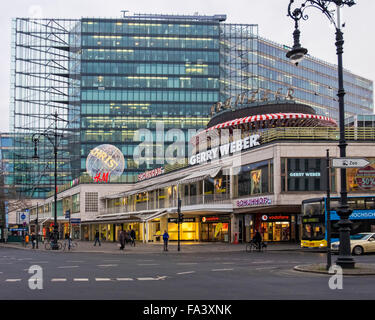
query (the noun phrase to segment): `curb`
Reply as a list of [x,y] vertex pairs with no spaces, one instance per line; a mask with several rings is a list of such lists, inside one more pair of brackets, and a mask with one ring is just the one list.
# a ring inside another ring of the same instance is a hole
[[[356,268],[354,269],[342,269],[343,275],[346,276],[367,276],[371,275],[375,276],[375,265],[356,263]],[[314,273],[320,274],[331,275],[337,274],[337,271],[329,272],[329,270],[325,270],[326,265],[324,264],[312,264],[310,265],[299,265],[294,267],[293,270],[301,272]],[[335,266],[337,265],[333,265],[331,266]]]

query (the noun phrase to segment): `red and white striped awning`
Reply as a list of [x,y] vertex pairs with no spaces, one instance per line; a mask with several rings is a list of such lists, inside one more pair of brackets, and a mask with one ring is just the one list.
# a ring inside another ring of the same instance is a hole
[[[315,119],[314,124],[310,123],[306,126],[338,126],[335,120],[331,118],[319,115],[298,113],[274,113],[270,114],[255,115],[236,119],[221,123],[211,127],[201,132],[204,132],[216,129],[220,129],[234,126],[246,123],[252,123],[262,121],[272,120],[301,119]],[[305,127],[302,123],[301,121],[300,125]]]

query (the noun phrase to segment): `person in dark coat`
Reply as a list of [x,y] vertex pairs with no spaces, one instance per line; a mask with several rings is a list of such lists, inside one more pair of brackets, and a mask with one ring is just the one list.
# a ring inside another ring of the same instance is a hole
[[31,238],[32,245],[32,249],[35,249],[36,239],[35,233],[32,233]]
[[168,251],[168,245],[169,235],[165,229],[163,236],[164,246],[164,251]]
[[130,232],[131,246],[132,244],[135,248],[135,242],[136,234],[134,229],[131,229]]
[[98,242],[100,247],[101,245],[101,243],[99,237],[100,237],[99,233],[98,229],[95,234],[95,240],[94,245],[95,247],[97,242]]
[[120,250],[123,250],[125,247],[125,231],[123,230],[121,230],[119,238],[120,242]]
[[258,251],[262,250],[261,249],[262,236],[261,235],[259,231],[260,230],[256,230],[256,232],[253,238],[254,243],[257,245]]

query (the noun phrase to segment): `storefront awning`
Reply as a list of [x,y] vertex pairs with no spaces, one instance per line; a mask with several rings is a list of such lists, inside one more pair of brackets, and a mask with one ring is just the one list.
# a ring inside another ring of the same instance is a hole
[[138,215],[142,222],[147,222],[154,219],[158,218],[168,213],[169,212],[165,209],[163,209],[156,212],[147,214],[140,214]]
[[179,184],[184,184],[196,182],[202,180],[203,180],[208,177],[212,177],[212,178],[216,177],[222,168],[223,167],[217,167],[204,171],[198,171],[178,181]]

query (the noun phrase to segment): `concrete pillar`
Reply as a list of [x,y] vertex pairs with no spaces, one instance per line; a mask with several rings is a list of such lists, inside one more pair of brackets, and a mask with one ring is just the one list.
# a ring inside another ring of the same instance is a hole
[[239,215],[237,214],[233,214],[232,212],[231,217],[231,238],[230,242],[233,243],[234,243],[236,238],[236,233],[237,235],[237,240],[238,242],[239,232]]

